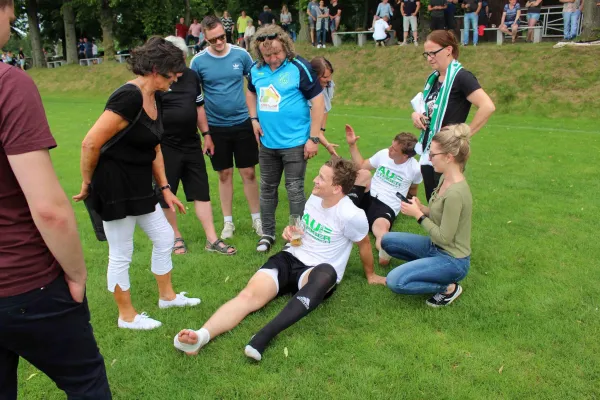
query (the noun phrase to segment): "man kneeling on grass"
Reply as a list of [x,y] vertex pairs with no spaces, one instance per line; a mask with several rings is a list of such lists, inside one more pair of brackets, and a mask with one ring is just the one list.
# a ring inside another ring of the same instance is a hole
[[[414,158],[415,152],[414,148],[417,142],[416,137],[409,133],[401,133],[395,136],[390,147],[379,151],[368,160],[363,159],[357,146],[357,142],[360,136],[356,136],[354,130],[350,125],[346,125],[346,138],[352,158],[359,170],[355,185],[348,195],[356,206],[365,211],[368,221],[369,227],[376,239],[376,247],[379,252],[379,264],[388,265],[391,258],[381,247],[381,242],[383,235],[389,232],[401,208],[401,197],[406,201],[417,195],[418,184],[423,181],[419,164]],[[372,178],[369,170],[376,170]]]
[[[314,310],[323,300],[331,295],[342,278],[348,261],[353,243],[357,243],[365,274],[370,284],[385,284],[385,278],[374,274],[373,258],[368,233],[368,223],[364,212],[353,204],[348,195],[357,177],[357,171],[353,162],[335,157],[322,166],[314,182],[312,194],[306,203],[303,216],[304,232],[299,246],[286,248],[270,258],[252,277],[245,288],[236,297],[225,304],[197,331],[186,329],[174,337],[174,346],[189,355],[194,355],[211,339],[234,328],[250,313],[258,310],[279,295],[293,293],[293,297],[280,313],[251,339],[245,349],[245,355],[260,362],[266,346],[275,336]],[[282,237],[287,241],[291,241],[294,227],[287,226]]]

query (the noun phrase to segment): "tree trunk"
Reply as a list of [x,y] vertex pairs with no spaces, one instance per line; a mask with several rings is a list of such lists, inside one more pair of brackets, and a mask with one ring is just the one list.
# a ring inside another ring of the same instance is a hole
[[27,0],[26,4],[28,19],[29,31],[29,35],[31,39],[33,66],[36,67],[46,67],[46,62],[43,51],[39,23],[37,8],[37,0]]
[[302,8],[302,1],[298,1],[298,10],[299,30],[297,34],[297,42],[306,42],[310,43],[310,34],[307,17],[306,12],[306,7]]
[[115,54],[114,42],[113,33],[113,13],[110,4],[109,0],[102,0],[100,14],[100,21],[103,34],[103,38],[104,56],[105,60],[114,58]]
[[591,40],[596,39],[600,37],[600,7],[596,5],[597,0],[585,0],[584,5],[582,27],[582,31],[581,36],[583,40]]
[[185,14],[184,16],[186,25],[189,26],[191,22],[191,11],[190,0],[185,0]]
[[66,53],[67,64],[74,64],[78,63],[78,59],[77,38],[75,28],[75,16],[73,8],[72,0],[65,0],[62,7],[62,11],[64,24],[65,39],[63,43],[63,53]]

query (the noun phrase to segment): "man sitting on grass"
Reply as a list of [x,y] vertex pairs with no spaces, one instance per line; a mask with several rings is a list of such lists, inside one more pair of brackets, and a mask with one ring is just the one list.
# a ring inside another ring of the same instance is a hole
[[[357,243],[365,274],[370,284],[385,284],[385,278],[375,274],[369,237],[367,219],[363,211],[353,205],[347,195],[352,188],[357,175],[356,166],[350,161],[335,157],[322,166],[314,182],[312,194],[306,203],[303,216],[304,232],[299,246],[286,248],[270,258],[252,277],[245,288],[234,298],[219,308],[200,330],[183,329],[174,339],[174,346],[189,355],[194,355],[213,338],[234,328],[249,314],[260,309],[280,294],[292,293],[293,297],[279,314],[252,338],[245,348],[245,355],[260,362],[263,353],[269,342],[278,334],[295,323],[315,309],[324,299],[332,294],[344,274],[353,243]],[[287,226],[282,237],[287,241],[291,241],[292,227]]]
[[[349,146],[352,159],[357,165],[359,170],[355,185],[349,195],[354,204],[366,212],[369,226],[376,239],[376,247],[379,252],[379,265],[388,265],[391,257],[381,248],[381,238],[390,231],[396,217],[400,211],[401,200],[395,193],[399,193],[406,198],[416,197],[418,184],[422,182],[422,177],[419,164],[413,157],[416,153],[414,149],[417,142],[416,137],[409,133],[401,133],[396,135],[390,147],[379,151],[369,159],[364,160],[356,144],[360,136],[356,136],[354,130],[350,125],[346,125],[346,139]],[[375,175],[371,178],[370,170],[376,170]]]

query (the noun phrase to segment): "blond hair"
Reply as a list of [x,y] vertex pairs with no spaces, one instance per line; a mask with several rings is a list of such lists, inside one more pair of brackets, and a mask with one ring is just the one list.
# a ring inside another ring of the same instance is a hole
[[[288,34],[283,29],[277,25],[271,24],[266,25],[266,26],[259,28],[253,36],[250,47],[256,59],[257,67],[263,67],[266,63],[261,52],[259,47],[261,43],[263,43],[265,49],[271,49],[271,42],[276,40],[280,42],[288,60],[289,61],[293,60],[296,56],[294,45],[292,40]],[[255,39],[261,36],[266,36],[273,35],[275,34],[278,36],[272,40],[265,40],[264,42],[260,42]]]
[[440,147],[443,153],[450,154],[454,157],[455,160],[463,170],[470,155],[470,142],[471,132],[469,127],[467,124],[461,123],[462,124],[451,125],[444,127],[433,137],[432,141],[435,141]]

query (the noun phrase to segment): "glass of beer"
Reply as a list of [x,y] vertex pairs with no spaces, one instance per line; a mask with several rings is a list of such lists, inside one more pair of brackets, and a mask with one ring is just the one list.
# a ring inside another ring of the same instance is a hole
[[304,233],[304,225],[302,219],[300,215],[290,215],[289,220],[289,224],[291,231],[291,240],[290,245],[296,247],[301,246],[302,242],[302,237]]

